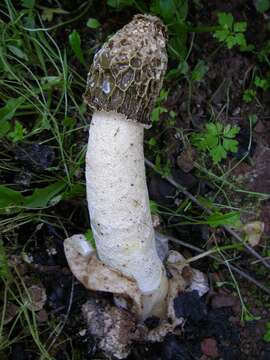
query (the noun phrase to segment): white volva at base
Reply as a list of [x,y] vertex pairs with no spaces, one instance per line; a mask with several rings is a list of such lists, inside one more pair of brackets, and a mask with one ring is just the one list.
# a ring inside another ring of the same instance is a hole
[[[86,174],[88,207],[90,212],[91,224],[99,258],[107,265],[136,280],[141,291],[146,295],[160,291],[160,286],[165,289],[167,283],[164,279],[164,269],[156,250],[153,225],[150,212],[148,192],[146,183],[143,146],[143,138],[144,128],[141,124],[127,120],[124,115],[113,112],[96,112],[93,116],[90,128],[88,147],[86,158]],[[160,296],[164,297],[165,291],[161,291]]]

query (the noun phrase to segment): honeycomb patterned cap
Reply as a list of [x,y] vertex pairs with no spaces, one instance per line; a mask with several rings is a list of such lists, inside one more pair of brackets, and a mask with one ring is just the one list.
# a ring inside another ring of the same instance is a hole
[[165,28],[160,19],[156,17],[148,15],[136,15],[130,23],[125,26],[109,39],[98,52],[95,56],[88,76],[86,90],[84,96],[84,100],[93,111],[114,111],[126,115],[127,118],[144,124],[149,127],[151,124],[151,120],[150,116],[162,86],[164,76],[167,66],[167,61]]

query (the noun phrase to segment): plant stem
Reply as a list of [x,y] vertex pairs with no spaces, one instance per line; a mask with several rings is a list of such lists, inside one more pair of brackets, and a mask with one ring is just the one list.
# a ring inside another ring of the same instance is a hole
[[[242,270],[235,266],[230,264],[228,264],[228,262],[223,260],[216,256],[212,254],[207,254],[209,257],[222,264],[230,267],[232,271],[233,271],[250,282],[251,282],[262,290],[266,293],[270,295],[270,289],[264,285]],[[191,244],[190,244],[166,234],[166,238],[170,241],[174,242],[199,253],[204,253],[204,250]],[[161,235],[164,236],[165,236],[165,235]]]
[[[270,269],[270,263],[265,259],[255,250],[249,245],[233,230],[228,226],[223,224],[223,228],[232,236],[242,244],[245,248],[247,250],[263,264],[266,268]],[[182,185],[178,183],[170,176],[167,176],[163,178],[165,179],[172,185],[180,191],[193,202],[207,213],[207,214],[212,215],[212,211],[202,204],[198,199],[185,189]],[[155,166],[152,162],[147,159],[145,159],[145,164],[154,170],[155,170]]]

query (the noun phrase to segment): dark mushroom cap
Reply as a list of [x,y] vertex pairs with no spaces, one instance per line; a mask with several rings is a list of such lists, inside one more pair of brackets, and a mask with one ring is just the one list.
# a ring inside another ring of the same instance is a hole
[[136,15],[132,21],[120,30],[106,42],[95,56],[88,75],[86,91],[84,95],[84,100],[93,111],[114,111],[126,115],[127,118],[148,125],[152,124],[150,116],[162,86],[164,76],[167,66],[167,58],[166,47],[165,28],[159,18],[148,15]]

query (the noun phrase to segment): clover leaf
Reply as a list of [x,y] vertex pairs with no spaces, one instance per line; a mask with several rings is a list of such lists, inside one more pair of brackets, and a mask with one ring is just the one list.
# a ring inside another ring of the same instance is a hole
[[232,126],[229,124],[225,126],[219,122],[211,122],[206,124],[202,132],[198,133],[192,135],[191,141],[196,148],[209,154],[214,164],[217,164],[223,160],[227,158],[228,152],[237,152],[238,148],[238,141],[234,139],[239,132],[239,126]]

